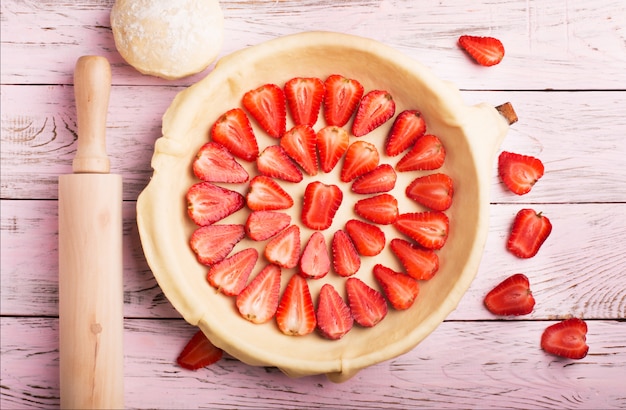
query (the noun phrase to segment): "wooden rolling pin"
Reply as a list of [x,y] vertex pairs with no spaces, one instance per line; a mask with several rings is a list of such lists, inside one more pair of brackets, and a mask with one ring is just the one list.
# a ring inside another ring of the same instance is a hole
[[78,134],[77,152],[72,164],[74,173],[59,177],[59,321],[60,343],[60,389],[61,409],[108,409],[123,408],[123,335],[122,182],[121,176],[109,174],[109,164],[105,143],[106,120],[111,86],[111,68],[106,58],[97,56],[83,56],[77,60],[74,76],[74,87],[77,112]]

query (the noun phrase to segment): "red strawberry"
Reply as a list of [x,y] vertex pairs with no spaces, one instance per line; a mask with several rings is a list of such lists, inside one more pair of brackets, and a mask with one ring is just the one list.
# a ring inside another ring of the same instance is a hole
[[366,173],[371,171],[377,167],[379,162],[379,153],[374,145],[365,141],[356,141],[349,146],[346,152],[340,176],[341,181],[345,182],[349,182],[358,177]]
[[209,225],[201,227],[195,230],[191,236],[190,241],[190,247],[196,255],[198,262],[205,265],[211,265],[218,262],[226,257],[234,247],[245,235],[243,225],[233,224],[225,225]]
[[364,88],[357,80],[349,79],[339,75],[331,75],[325,80],[324,114],[325,120],[328,125],[343,126],[349,121],[364,93]]
[[451,205],[454,191],[452,178],[445,174],[441,173],[435,173],[416,178],[407,186],[406,191],[407,197],[430,209],[437,211],[443,211],[448,209]]
[[360,325],[364,327],[372,327],[379,323],[387,314],[388,310],[386,301],[380,292],[372,288],[356,277],[351,277],[347,279],[345,284],[350,308],[355,321]]
[[239,108],[235,108],[228,111],[218,118],[211,130],[211,139],[227,148],[232,155],[250,162],[255,159],[259,152],[257,141],[248,118],[243,110]]
[[296,125],[284,134],[280,141],[280,145],[291,158],[309,175],[316,175],[318,171],[318,164],[316,146],[317,139],[314,129],[307,125]]
[[353,318],[350,310],[342,298],[331,284],[327,283],[321,287],[318,297],[317,309],[316,314],[317,326],[322,336],[328,339],[335,340],[342,338],[348,332],[352,329],[353,323]]
[[271,239],[266,245],[264,253],[266,259],[270,262],[285,268],[292,268],[297,265],[300,255],[300,249],[301,245],[300,238],[300,228],[296,225],[291,225]]
[[242,99],[242,103],[245,108],[259,124],[264,131],[271,136],[275,138],[280,138],[284,133],[286,129],[286,102],[283,90],[275,84],[266,84],[256,89],[248,91]]
[[285,334],[295,336],[300,336],[308,334],[314,331],[317,324],[312,297],[306,279],[295,273],[290,279],[281,297],[276,313],[275,318],[280,331]]
[[477,62],[483,66],[492,66],[498,64],[503,59],[505,52],[504,47],[500,40],[492,37],[483,37],[477,36],[463,35],[459,37],[458,44]]
[[313,126],[317,121],[319,113],[324,96],[325,91],[324,84],[319,78],[304,78],[298,77],[290,80],[285,84],[284,88],[288,109],[295,124],[299,125],[303,124]]
[[390,304],[397,310],[405,310],[412,306],[419,293],[419,282],[415,279],[403,273],[397,272],[380,264],[376,264],[373,269],[373,273],[375,278],[381,287]]
[[195,176],[204,181],[212,182],[235,183],[242,183],[248,181],[249,176],[246,170],[238,163],[230,152],[225,147],[218,143],[212,141],[203,145],[198,152],[192,164],[192,168]]
[[236,298],[236,306],[242,317],[254,323],[260,324],[268,321],[273,318],[277,309],[280,295],[281,274],[281,270],[278,266],[271,264],[267,264],[252,280],[242,291]]
[[516,274],[507,278],[490,291],[484,298],[484,304],[491,313],[504,316],[511,315],[525,315],[531,313],[535,304],[535,300],[531,292],[528,278],[522,274]]
[[369,221],[382,225],[393,224],[397,219],[399,213],[397,200],[391,194],[381,194],[360,200],[355,203],[354,208],[356,214]]
[[354,180],[351,187],[352,191],[358,194],[369,194],[385,192],[392,190],[395,186],[397,176],[392,166],[388,164],[381,164],[372,170],[360,176]]
[[321,232],[314,232],[309,239],[302,253],[299,264],[299,272],[304,278],[318,279],[326,276],[330,269],[330,259],[324,236]]
[[446,154],[445,149],[439,138],[433,135],[428,134],[418,138],[413,147],[409,152],[402,157],[396,165],[397,172],[404,172],[416,170],[434,170],[440,168],[444,162]]
[[228,296],[237,296],[245,287],[250,274],[254,267],[258,258],[258,252],[253,248],[247,248],[229,257],[224,259],[210,267],[207,277],[208,282],[219,291]]
[[399,231],[408,236],[422,246],[428,249],[438,249],[442,248],[448,238],[449,228],[449,219],[445,213],[438,211],[428,211],[426,212],[410,213],[400,214],[394,225]]
[[549,353],[559,356],[572,359],[582,359],[588,354],[589,347],[586,343],[586,336],[588,329],[587,324],[582,320],[578,318],[570,318],[550,326],[545,329],[542,335],[540,344],[543,350]]
[[269,177],[283,180],[289,182],[298,182],[302,181],[303,177],[302,173],[296,164],[292,160],[282,147],[278,145],[272,145],[265,148],[257,158],[256,162],[259,173]]
[[177,359],[178,366],[190,370],[196,370],[210,365],[220,360],[223,355],[223,351],[211,343],[204,333],[200,330],[198,330],[187,343],[181,352]]
[[287,227],[291,221],[291,217],[287,214],[281,212],[269,211],[254,211],[249,214],[244,227],[247,236],[251,239],[257,241],[262,241],[272,237]]
[[353,243],[358,253],[364,256],[374,256],[379,254],[384,248],[386,239],[383,231],[377,226],[355,219],[351,219],[345,224],[345,229]]
[[332,171],[332,170],[346,151],[349,144],[349,136],[346,130],[337,126],[326,126],[318,131],[317,136],[317,148],[320,160],[320,167],[322,171],[327,173]]
[[385,150],[387,155],[392,156],[398,155],[414,144],[416,140],[424,135],[426,130],[426,123],[420,112],[416,110],[405,110],[397,116],[387,137],[385,145]]
[[552,227],[550,220],[541,213],[537,213],[531,209],[521,209],[516,216],[507,243],[507,249],[516,256],[520,258],[530,258],[537,254],[539,249],[551,233]]
[[394,116],[395,112],[395,103],[391,95],[387,91],[377,90],[369,91],[361,100],[352,127],[352,134],[357,137],[363,136],[377,128]]
[[186,197],[188,214],[195,223],[200,226],[209,225],[222,219],[232,214],[240,209],[244,207],[244,199],[242,195],[237,192],[220,187],[209,182],[200,182],[191,186],[187,192]]
[[333,219],[343,199],[343,194],[340,188],[335,185],[327,185],[319,181],[315,181],[308,184],[305,190],[302,209],[302,221],[304,225],[311,229],[318,230],[324,230],[328,228],[332,225]]
[[359,270],[361,262],[357,251],[352,241],[346,232],[339,230],[333,235],[332,244],[333,266],[336,273],[341,276],[346,277],[352,276]]
[[249,190],[246,197],[247,206],[253,211],[266,210],[270,210],[289,209],[293,204],[293,200],[291,197],[277,182],[270,178],[262,175],[257,175],[249,182]]
[[399,260],[408,275],[418,280],[428,280],[432,278],[439,269],[439,259],[437,254],[432,250],[419,247],[403,239],[395,238],[390,243],[390,248]]
[[498,162],[498,170],[500,178],[509,190],[518,195],[528,194],[534,185],[544,174],[544,166],[541,160],[531,156],[527,156],[504,151],[499,155]]

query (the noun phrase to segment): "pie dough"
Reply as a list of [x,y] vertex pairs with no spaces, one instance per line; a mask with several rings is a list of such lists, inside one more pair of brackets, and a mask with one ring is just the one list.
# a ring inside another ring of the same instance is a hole
[[197,73],[208,67],[217,57],[221,49],[223,41],[223,14],[218,0],[116,0],[111,11],[110,20],[116,46],[122,57],[141,73],[160,77],[166,79],[177,79]]

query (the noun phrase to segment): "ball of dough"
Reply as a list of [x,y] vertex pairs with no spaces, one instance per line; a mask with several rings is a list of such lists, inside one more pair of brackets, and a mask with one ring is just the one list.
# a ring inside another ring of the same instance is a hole
[[124,59],[141,73],[168,79],[182,78],[200,72],[206,68],[215,60],[221,49],[223,41],[223,14],[218,0],[116,0],[112,8],[110,17],[116,48]]

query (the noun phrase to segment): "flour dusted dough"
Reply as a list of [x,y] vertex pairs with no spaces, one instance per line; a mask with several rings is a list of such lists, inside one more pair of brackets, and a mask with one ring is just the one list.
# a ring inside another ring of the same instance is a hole
[[223,14],[218,0],[117,0],[112,8],[110,19],[116,47],[125,60],[143,74],[152,75],[167,79],[177,79],[200,72],[210,65],[216,58],[222,46],[223,38]]

